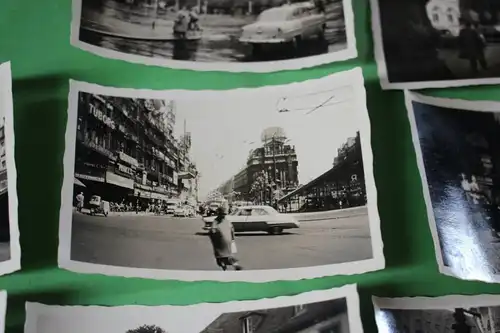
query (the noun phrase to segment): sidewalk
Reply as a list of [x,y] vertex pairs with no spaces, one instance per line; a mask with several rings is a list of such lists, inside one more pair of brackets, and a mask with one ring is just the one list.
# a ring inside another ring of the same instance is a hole
[[[109,215],[107,216],[154,216],[154,213],[150,212],[146,213],[147,212],[140,212],[136,214],[136,212],[134,211],[132,212],[109,212]],[[80,214],[90,214],[90,210],[86,208],[83,208]],[[78,213],[75,207],[73,207],[73,211],[74,213]],[[161,215],[164,216],[166,215]]]
[[368,210],[367,206],[362,206],[360,207],[355,207],[351,208],[334,210],[317,212],[299,213],[291,213],[285,215],[290,215],[295,217],[301,222],[305,222],[320,221],[328,219],[340,219],[366,215],[368,214]]

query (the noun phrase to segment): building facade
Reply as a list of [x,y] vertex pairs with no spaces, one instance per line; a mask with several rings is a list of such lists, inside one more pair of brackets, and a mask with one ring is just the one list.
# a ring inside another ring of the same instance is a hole
[[202,333],[322,333],[326,332],[345,333],[350,333],[349,322],[347,312],[347,306],[345,298],[331,301],[271,309],[232,313],[223,314],[202,331]]
[[195,169],[194,164],[189,161],[189,147],[174,138],[173,130],[175,123],[175,104],[157,100],[110,97],[84,93],[80,93],[79,98],[75,168],[75,178],[79,179],[86,187],[76,189],[84,192],[86,199],[95,194],[99,195],[105,200],[117,203],[139,201],[143,206],[154,200],[166,200],[173,197],[179,197],[185,190],[185,185],[178,175],[190,168]]
[[337,155],[334,159],[332,168],[313,180],[284,196],[279,199],[279,209],[283,212],[314,212],[331,210],[361,206],[366,205],[366,190],[360,136],[358,131],[355,137],[348,138],[346,142],[337,150]]
[[3,119],[0,124],[0,242],[9,241],[10,239],[9,212],[8,188],[7,175],[6,143],[5,142],[5,120]]
[[286,135],[283,129],[279,127],[270,127],[263,131],[261,137],[261,146],[251,151],[248,156],[245,167],[219,186],[218,191],[233,200],[252,201],[256,203],[270,203],[279,197],[291,192],[298,187],[298,161],[296,152],[294,146],[288,144],[289,140]]
[[5,133],[4,120],[3,120],[0,127],[0,195],[3,195],[7,190],[7,163],[6,154]]

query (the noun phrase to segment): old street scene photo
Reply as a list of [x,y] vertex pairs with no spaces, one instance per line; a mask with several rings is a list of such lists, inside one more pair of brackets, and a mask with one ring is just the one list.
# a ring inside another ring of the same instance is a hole
[[205,328],[200,333],[228,332],[226,333],[300,333],[304,332],[317,333],[324,333],[328,332],[341,333],[350,333],[349,320],[347,312],[347,302],[346,298],[339,299],[309,304],[303,304],[287,307],[229,313],[222,314]]
[[[318,84],[300,84],[290,91],[286,86],[218,92],[188,92],[175,99],[150,99],[110,96],[78,91],[78,112],[74,174],[70,261],[123,267],[171,270],[257,270],[296,268],[350,263],[374,258],[369,212],[376,212],[367,200],[367,194],[373,198],[375,190],[370,163],[364,165],[361,143],[369,125],[366,109],[359,110],[356,89],[351,85],[336,87],[326,80],[318,80]],[[381,249],[380,239],[375,237],[374,249]]]
[[[352,14],[349,0],[74,0],[74,14],[81,17],[74,17],[73,44],[87,50],[91,49],[102,56],[109,56],[109,51],[119,52],[124,60],[137,60],[141,62],[158,64],[158,59],[163,60],[160,64],[169,64],[168,60],[180,60],[189,67],[189,62],[218,63],[221,70],[227,69],[225,63],[232,62],[241,63],[275,61],[331,54],[348,50],[354,52],[351,57],[355,56],[354,39],[348,42],[349,32],[354,37],[353,31],[347,31],[344,11]],[[296,69],[306,65],[302,62],[298,62]],[[351,21],[347,27],[352,30],[353,26]],[[350,8],[343,8],[346,2]]]
[[341,288],[304,293],[299,295],[249,301],[237,301],[225,303],[200,304],[189,306],[123,306],[111,307],[89,306],[53,306],[27,302],[25,333],[95,333],[96,325],[88,325],[88,322],[98,323],[99,331],[114,333],[309,333],[363,333],[359,312],[359,302],[355,286],[350,285]]
[[[5,63],[0,66],[0,263],[11,259],[10,240],[10,225],[9,202],[7,163],[8,158],[7,153],[7,145],[9,144],[9,140],[6,141],[6,135],[5,131],[6,127],[5,117],[7,112],[11,112],[11,109],[7,110],[8,106],[12,104],[6,100],[12,98],[10,87],[10,82],[8,92],[3,85],[6,80],[10,81],[10,77],[7,78],[3,76]],[[12,146],[8,149],[14,148]]]
[[[428,299],[424,298],[411,299],[407,301],[396,299],[396,302],[401,302],[402,305],[408,302],[407,306],[400,308],[396,308],[396,303],[387,308],[382,305],[375,309],[375,316],[379,332],[396,333],[453,333],[457,332],[480,333],[488,333],[500,331],[500,306],[488,306],[491,302],[481,305],[481,296],[452,296],[445,297],[432,299],[431,304],[426,304]],[[443,299],[449,299],[449,302]]]
[[500,83],[500,2],[496,0],[372,0],[372,7],[379,7],[380,17],[374,17],[373,24],[375,43],[380,51],[377,58],[382,85],[388,88],[417,88],[488,83]]
[[498,144],[500,143],[500,103],[489,103],[490,111],[472,101],[461,107],[461,101],[455,101],[452,107],[450,100],[436,99],[430,104],[416,100],[411,102],[415,120],[414,134],[418,143],[417,150],[421,150],[422,164],[427,182],[424,186],[424,190],[429,192],[427,205],[431,210],[431,216],[435,221],[436,236],[435,243],[441,251],[437,254],[438,262],[442,262],[445,271],[463,279],[475,279],[493,282],[500,273],[500,157]]

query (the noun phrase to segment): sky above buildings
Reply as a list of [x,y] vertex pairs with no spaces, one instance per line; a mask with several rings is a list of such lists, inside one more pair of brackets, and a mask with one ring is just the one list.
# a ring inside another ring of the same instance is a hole
[[[185,119],[187,130],[192,136],[191,156],[201,174],[199,185],[199,194],[201,198],[234,175],[246,165],[247,157],[250,150],[262,146],[261,133],[265,129],[276,125],[283,128],[289,140],[286,144],[295,145],[298,160],[299,182],[304,184],[331,168],[338,149],[348,138],[356,135],[359,113],[349,101],[352,94],[351,87],[327,88],[314,84],[303,84],[293,89],[280,87],[262,90],[258,89],[197,94],[193,93],[193,98],[176,100],[176,116],[175,137],[182,135]],[[289,112],[277,112],[282,109]]]

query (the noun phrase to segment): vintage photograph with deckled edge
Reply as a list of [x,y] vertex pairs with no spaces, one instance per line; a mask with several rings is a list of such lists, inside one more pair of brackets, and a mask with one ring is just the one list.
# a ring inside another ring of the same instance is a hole
[[402,333],[437,332],[458,332],[481,333],[497,332],[500,328],[500,297],[496,295],[475,295],[471,296],[459,295],[451,295],[439,297],[418,297],[396,298],[385,298],[373,297],[375,317],[379,332]]
[[21,254],[19,241],[17,192],[15,159],[14,154],[13,102],[12,99],[12,83],[10,67],[10,62],[0,64],[0,216],[0,275],[4,274],[8,274],[20,269]]
[[500,260],[498,255],[500,246],[500,203],[499,180],[500,155],[496,146],[499,141],[498,135],[500,127],[500,103],[491,101],[469,101],[454,99],[438,98],[407,92],[406,100],[418,164],[421,175],[429,222],[434,241],[437,261],[442,272],[463,279],[500,282]]
[[351,0],[174,0],[74,0],[71,41],[74,46],[107,58],[116,59],[142,64],[204,71],[209,70],[236,72],[269,72],[305,68],[355,58],[357,54]]
[[500,30],[498,29],[500,21],[500,3],[495,0],[472,1],[468,0],[410,0],[406,1],[390,0],[371,0],[373,38],[379,77],[383,89],[411,89],[434,88],[500,83]]
[[94,332],[96,327],[84,324],[90,322],[97,323],[101,331],[113,333],[211,333],[215,332],[238,333],[242,332],[263,333],[325,333],[329,332],[342,333],[363,333],[359,310],[359,300],[355,284],[338,288],[304,293],[293,296],[287,296],[249,301],[235,301],[224,303],[205,303],[188,306],[120,306],[112,307],[90,306],[54,306],[35,303],[27,303],[25,333],[64,333],[70,331],[74,333],[87,333]]
[[222,91],[154,91],[112,88],[71,81],[60,226],[59,267],[81,272],[156,278],[172,278],[184,280],[259,281],[286,280],[342,274],[354,274],[383,268],[384,264],[370,141],[370,126],[361,71],[356,69],[320,79],[280,86]]

